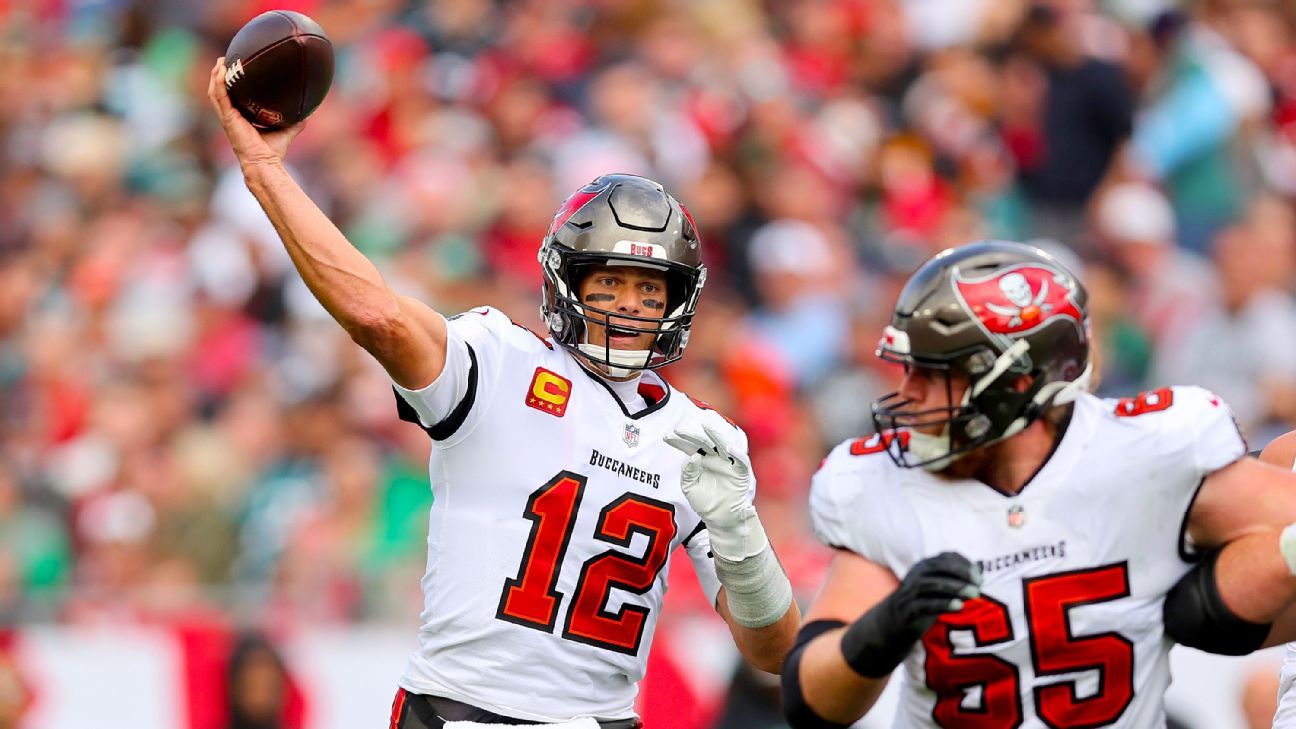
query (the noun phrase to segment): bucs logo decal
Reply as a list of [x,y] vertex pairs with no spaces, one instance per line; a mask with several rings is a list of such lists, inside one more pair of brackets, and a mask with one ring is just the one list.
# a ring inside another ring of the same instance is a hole
[[956,271],[953,277],[955,291],[962,305],[976,317],[984,329],[992,334],[1013,335],[1027,333],[1058,317],[1068,317],[1079,326],[1084,317],[1075,301],[1068,277],[1047,267],[1036,265],[1022,265],[1010,268],[988,277],[976,279],[964,279]]

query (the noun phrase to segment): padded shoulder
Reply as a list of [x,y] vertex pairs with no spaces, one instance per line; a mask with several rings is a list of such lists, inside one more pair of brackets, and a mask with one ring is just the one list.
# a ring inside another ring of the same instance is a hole
[[448,325],[455,332],[479,350],[501,348],[528,351],[554,350],[554,344],[528,328],[511,320],[506,314],[492,307],[484,306],[468,310],[448,318]]
[[812,525],[817,536],[827,546],[846,549],[878,561],[880,552],[875,546],[885,543],[887,527],[883,522],[892,523],[907,510],[901,490],[905,470],[896,465],[885,449],[893,438],[906,436],[903,432],[875,435],[843,441],[831,451],[812,479],[810,498]]
[[1159,442],[1160,451],[1176,455],[1204,475],[1231,463],[1247,453],[1247,445],[1227,404],[1212,392],[1197,386],[1176,386],[1147,391],[1136,396],[1102,401],[1110,418],[1121,421],[1124,426],[1145,431]]
[[700,431],[702,424],[728,438],[727,445],[744,455],[748,453],[748,437],[741,427],[707,403],[675,390],[675,396],[683,396],[687,413],[678,427]]

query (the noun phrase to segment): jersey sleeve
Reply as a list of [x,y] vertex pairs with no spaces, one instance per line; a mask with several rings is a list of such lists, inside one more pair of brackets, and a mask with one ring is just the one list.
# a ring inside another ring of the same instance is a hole
[[854,470],[848,459],[853,458],[849,452],[851,440],[836,446],[812,478],[810,492],[810,509],[812,528],[817,538],[828,547],[849,550],[871,559],[871,549],[857,538],[848,515],[851,511],[847,503],[851,498],[851,490],[847,482]]
[[397,394],[398,411],[402,419],[419,425],[435,440],[443,440],[456,432],[465,419],[475,397],[479,375],[476,354],[457,332],[449,331],[447,338],[446,360],[442,371],[432,383],[418,390],[410,390],[393,381],[393,387]]
[[1134,513],[1183,515],[1180,519],[1148,520],[1141,531],[1130,531],[1119,538],[1147,544],[1173,545],[1181,559],[1190,561],[1197,550],[1188,533],[1189,514],[1201,486],[1207,476],[1245,456],[1248,449],[1227,405],[1210,391],[1194,386],[1177,386],[1143,393],[1136,398],[1125,398],[1115,402],[1115,417],[1145,431],[1143,436],[1133,433],[1133,437],[1147,437],[1130,457],[1133,462],[1130,482],[1139,486],[1129,491],[1124,507]]
[[[446,362],[442,372],[432,383],[418,390],[409,390],[393,382],[400,417],[423,428],[433,440],[449,446],[472,432],[485,408],[480,403],[491,392],[503,357],[508,356],[510,348],[523,348],[536,338],[494,308],[480,307],[449,318],[447,322],[447,341]],[[527,338],[518,339],[519,332],[525,332]]]
[[701,587],[710,605],[714,607],[721,585],[715,569],[708,533],[700,521],[696,530],[684,540],[683,544],[691,561]]
[[1228,405],[1220,398],[1204,388],[1193,386],[1177,386],[1143,393],[1136,398],[1121,399],[1116,406],[1116,415],[1146,422],[1160,434],[1161,444],[1157,449],[1166,457],[1166,466],[1174,470],[1190,469],[1189,475],[1198,480],[1244,456],[1247,451],[1247,446]]
[[1236,461],[1246,455],[1248,447],[1228,405],[1213,393],[1198,387],[1179,387],[1174,389],[1176,398],[1182,400],[1189,410],[1184,415],[1192,425],[1192,452],[1196,469],[1204,476]]

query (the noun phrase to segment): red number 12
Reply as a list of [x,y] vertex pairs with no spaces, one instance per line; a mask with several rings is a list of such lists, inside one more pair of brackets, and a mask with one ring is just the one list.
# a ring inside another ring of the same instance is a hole
[[[615,613],[604,610],[613,587],[636,594],[649,592],[666,561],[676,529],[673,504],[627,493],[601,510],[594,537],[617,546],[629,547],[635,533],[645,534],[649,541],[641,559],[610,548],[583,563],[562,634],[567,639],[630,655],[637,653],[650,611],[642,606],[624,605]],[[517,575],[505,581],[496,615],[501,620],[547,632],[553,631],[563,594],[556,589],[559,572],[571,539],[578,510],[584,494],[587,477],[564,470],[530,495],[524,514],[533,524]]]

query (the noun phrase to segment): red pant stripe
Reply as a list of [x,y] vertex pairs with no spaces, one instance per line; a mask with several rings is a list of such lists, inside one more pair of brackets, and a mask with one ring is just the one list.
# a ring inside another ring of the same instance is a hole
[[389,725],[389,729],[399,729],[400,722],[405,705],[406,695],[406,691],[401,687],[398,691],[393,701],[391,718]]

